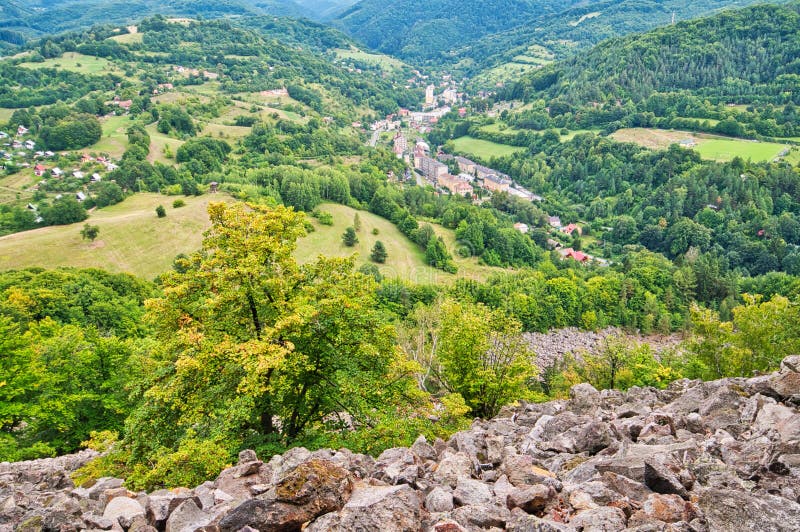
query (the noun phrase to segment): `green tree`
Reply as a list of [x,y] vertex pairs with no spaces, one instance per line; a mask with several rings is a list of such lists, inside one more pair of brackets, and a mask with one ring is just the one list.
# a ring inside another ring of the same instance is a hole
[[162,206],[164,205],[160,205],[156,207],[156,213],[159,218],[167,217],[166,216],[166,209]]
[[[141,405],[128,422],[130,436],[127,444],[134,462],[144,464],[155,457],[179,450],[194,440],[211,440],[233,453],[247,438],[250,446],[280,438],[287,442],[296,441],[312,426],[322,430],[340,416],[347,416],[354,426],[366,429],[377,425],[384,415],[397,416],[398,408],[414,408],[416,393],[409,365],[401,358],[393,329],[376,307],[374,279],[354,271],[354,259],[324,259],[300,267],[293,257],[297,239],[306,233],[303,215],[283,206],[272,209],[257,205],[211,203],[209,210],[212,226],[204,238],[202,250],[185,260],[183,270],[167,272],[163,277],[164,296],[148,302],[149,318],[162,347],[163,365]],[[167,482],[151,478],[148,483]]]
[[371,251],[371,255],[370,256],[371,260],[377,263],[385,263],[387,256],[387,252],[384,245],[381,241],[376,241],[376,242]]
[[352,247],[359,241],[354,228],[349,226],[345,231],[342,236],[342,240],[345,246]]
[[435,356],[441,365],[441,379],[447,389],[462,396],[474,415],[488,418],[496,415],[500,408],[510,402],[530,396],[529,382],[535,377],[537,371],[533,361],[533,354],[521,334],[521,323],[499,310],[492,310],[480,304],[448,301],[442,304],[441,330]]
[[100,230],[99,226],[93,225],[86,223],[80,233],[84,240],[94,241],[97,237]]
[[356,212],[354,216],[353,223],[353,227],[356,232],[359,232],[361,229],[361,220],[359,215],[360,214]]

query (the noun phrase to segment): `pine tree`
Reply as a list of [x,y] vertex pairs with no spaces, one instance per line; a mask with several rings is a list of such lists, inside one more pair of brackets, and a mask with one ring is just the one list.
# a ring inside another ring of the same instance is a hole
[[353,247],[359,241],[354,228],[352,227],[348,227],[342,236],[343,243],[349,247]]
[[385,263],[387,256],[387,252],[384,245],[381,241],[376,241],[376,242],[371,251],[371,255],[370,256],[371,260],[377,263]]
[[361,229],[361,222],[360,217],[358,213],[355,213],[353,223],[353,227],[356,232],[359,232]]

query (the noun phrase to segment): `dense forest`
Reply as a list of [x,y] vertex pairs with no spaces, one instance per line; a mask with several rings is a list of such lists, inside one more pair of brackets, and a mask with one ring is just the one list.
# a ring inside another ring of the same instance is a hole
[[656,92],[666,93],[684,90],[715,102],[749,103],[755,101],[779,103],[797,102],[800,47],[800,38],[797,33],[800,6],[796,2],[785,6],[763,5],[741,10],[727,11],[713,17],[679,23],[637,36],[608,40],[589,52],[543,68],[516,84],[512,91],[527,98],[546,97],[559,99],[574,105],[618,100],[640,102]]

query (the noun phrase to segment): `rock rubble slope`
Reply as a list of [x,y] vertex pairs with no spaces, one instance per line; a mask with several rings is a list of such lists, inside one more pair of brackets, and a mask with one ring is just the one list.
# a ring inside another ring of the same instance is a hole
[[309,451],[298,447],[263,463],[252,450],[240,453],[238,464],[198,487],[139,493],[128,492],[121,479],[101,478],[91,486],[73,487],[67,473],[93,457],[91,452],[49,460],[0,465],[0,530],[126,530],[130,532],[239,531],[424,531],[447,532],[494,530],[531,531],[798,531],[800,525],[800,355],[785,358],[778,373],[746,379],[726,379],[710,382],[679,380],[665,390],[634,388],[628,391],[598,391],[588,384],[574,386],[568,400],[508,407],[495,420],[479,420],[447,441],[428,442],[420,436],[411,448],[392,448],[375,458],[342,450]]

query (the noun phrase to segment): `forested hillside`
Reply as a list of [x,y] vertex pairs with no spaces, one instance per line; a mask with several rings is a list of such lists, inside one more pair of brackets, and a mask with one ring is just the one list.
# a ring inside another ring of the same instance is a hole
[[794,3],[785,6],[764,5],[745,9],[729,11],[713,17],[679,23],[638,36],[610,40],[583,54],[544,68],[519,83],[514,91],[536,97],[540,94],[563,99],[570,103],[602,102],[612,99],[628,99],[637,102],[651,96],[653,92],[669,92],[685,90],[714,101],[741,103],[750,101],[797,102],[800,91],[800,4]]
[[404,0],[388,4],[377,0],[362,0],[340,16],[334,23],[372,48],[413,61],[427,61],[435,65],[445,64],[475,74],[484,69],[528,55],[531,46],[540,45],[562,58],[610,37],[645,31],[670,22],[674,16],[676,20],[686,20],[722,9],[750,5],[758,0],[703,0],[696,2],[673,0],[658,2],[635,0],[620,2],[601,1],[495,0],[488,2],[441,0],[423,3]]
[[[529,21],[507,31],[483,37],[456,50],[455,59],[456,65],[474,73],[508,62],[520,62],[524,64],[532,46],[542,46],[554,53],[557,58],[569,57],[609,38],[644,32],[657,27],[712,14],[722,10],[738,8],[761,2],[760,0],[702,0],[695,2],[686,2],[682,0],[669,0],[654,2],[647,0],[627,0],[622,2],[608,1],[591,1],[564,7],[563,11],[553,14],[535,12]],[[784,2],[780,0],[772,4]]]
[[82,29],[101,24],[120,24],[131,23],[150,15],[158,14],[168,16],[210,19],[215,18],[266,15],[324,20],[332,17],[352,3],[348,0],[183,0],[165,2],[150,0],[36,0],[30,1],[0,0],[0,43],[19,45],[22,40]]

